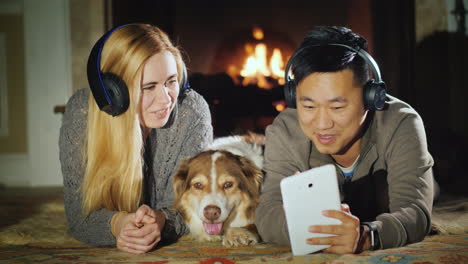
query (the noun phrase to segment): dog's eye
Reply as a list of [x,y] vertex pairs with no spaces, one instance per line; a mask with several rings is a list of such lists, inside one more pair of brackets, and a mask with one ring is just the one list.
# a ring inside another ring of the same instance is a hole
[[229,182],[225,182],[223,186],[224,189],[228,189],[232,187],[233,185],[233,183],[228,181]]
[[203,184],[199,182],[195,183],[193,186],[195,187],[193,188],[199,189],[203,189]]

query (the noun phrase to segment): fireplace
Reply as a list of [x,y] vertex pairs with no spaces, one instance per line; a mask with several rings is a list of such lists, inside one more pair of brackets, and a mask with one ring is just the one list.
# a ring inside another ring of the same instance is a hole
[[254,26],[250,29],[245,29],[236,31],[221,41],[216,49],[212,65],[212,72],[226,72],[233,80],[237,84],[245,86],[253,84],[263,89],[271,89],[276,86],[284,84],[284,68],[287,61],[294,49],[294,43],[290,40],[286,34],[269,29],[264,29],[259,26]]
[[[357,12],[355,8],[350,12],[348,0],[310,1],[291,1],[263,0],[249,1],[245,0],[227,1],[209,0],[203,1],[155,0],[141,0],[137,6],[129,0],[113,0],[111,9],[113,26],[137,21],[151,23],[159,26],[169,34],[174,42],[181,47],[185,56],[191,87],[205,97],[210,107],[212,115],[215,136],[243,133],[248,130],[262,132],[285,107],[283,91],[285,64],[306,33],[317,25],[347,25],[349,21],[361,25],[372,25],[362,21],[366,16],[349,16]],[[358,2],[366,2],[369,0],[359,0]]]
[[252,28],[237,30],[220,42],[214,53],[214,58],[211,67],[211,73],[191,73],[189,80],[191,87],[204,96],[210,107],[212,114],[215,136],[243,133],[249,131],[263,133],[267,125],[271,123],[275,116],[281,111],[285,109],[285,103],[283,99],[284,71],[285,66],[294,49],[293,42],[285,35],[270,29],[265,29],[259,26],[253,26]]

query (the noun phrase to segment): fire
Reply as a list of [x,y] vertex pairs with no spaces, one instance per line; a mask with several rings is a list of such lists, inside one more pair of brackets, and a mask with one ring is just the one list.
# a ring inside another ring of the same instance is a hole
[[258,40],[259,40],[263,39],[264,35],[264,34],[262,29],[258,27],[254,27],[253,30],[253,37]]
[[[244,47],[247,54],[249,54],[239,74],[244,78],[242,83],[243,85],[256,84],[261,88],[270,89],[273,85],[269,79],[275,79],[279,85],[284,85],[284,64],[281,51],[277,48],[274,48],[268,64],[267,56],[268,50],[267,45],[261,42],[254,47],[250,44],[246,44]],[[258,27],[253,27],[253,37],[258,40],[262,40],[264,36],[263,30]]]
[[276,48],[273,50],[273,54],[270,60],[270,69],[272,70],[273,76],[277,78],[279,83],[279,84],[283,85],[285,83],[284,80],[285,71],[284,66],[282,55],[280,50]]

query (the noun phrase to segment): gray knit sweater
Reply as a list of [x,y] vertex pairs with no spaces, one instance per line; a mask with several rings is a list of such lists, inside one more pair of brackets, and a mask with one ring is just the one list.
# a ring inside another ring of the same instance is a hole
[[[205,99],[193,90],[187,90],[183,99],[179,99],[177,117],[170,128],[153,129],[145,144],[146,150],[150,149],[148,158],[152,160],[145,170],[143,194],[143,203],[147,204],[154,209],[161,209],[166,215],[166,223],[162,233],[162,242],[171,242],[188,232],[181,215],[171,208],[173,201],[172,177],[177,169],[180,160],[195,155],[212,142],[213,134],[209,109]],[[111,232],[110,223],[111,218],[117,212],[101,209],[86,216],[82,215],[82,209],[80,188],[84,174],[82,150],[86,133],[89,89],[80,89],[68,101],[62,123],[59,140],[60,158],[63,177],[65,210],[68,221],[70,234],[77,239],[93,246],[115,246],[116,241]]]

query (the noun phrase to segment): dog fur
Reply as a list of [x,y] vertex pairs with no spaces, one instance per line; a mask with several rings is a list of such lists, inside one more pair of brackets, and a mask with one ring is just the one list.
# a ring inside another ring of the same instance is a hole
[[263,174],[261,170],[263,161],[262,147],[257,144],[248,142],[247,138],[239,136],[230,136],[216,139],[209,148],[195,156],[183,162],[174,177],[173,182],[175,197],[175,207],[183,216],[193,238],[202,241],[221,241],[226,246],[234,246],[254,244],[258,243],[259,237],[254,224],[254,218],[255,210],[258,204],[260,188],[263,178]]

